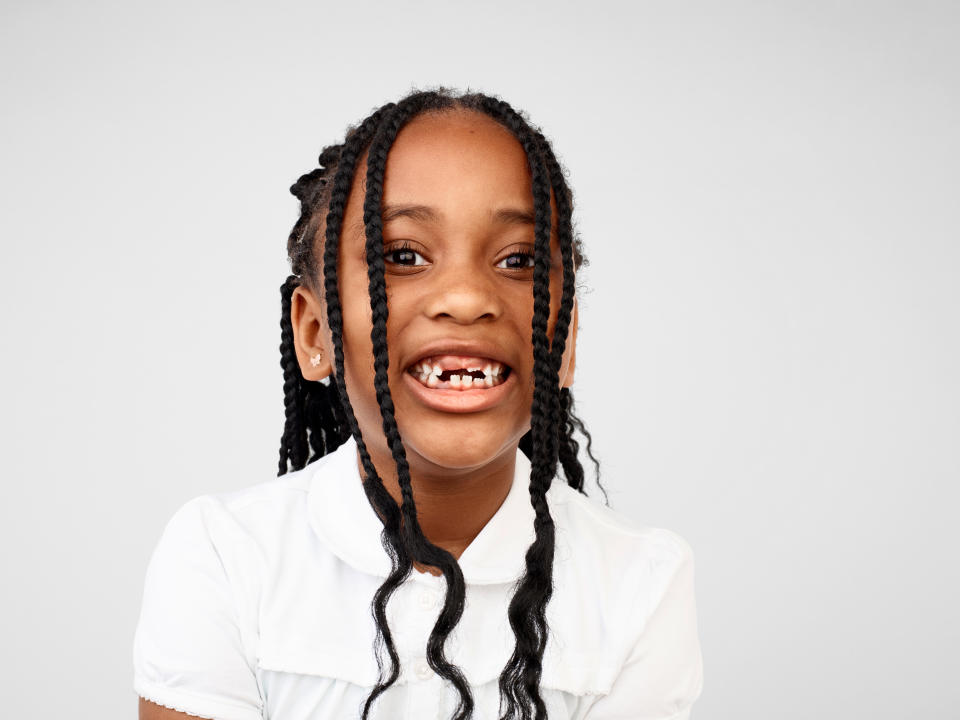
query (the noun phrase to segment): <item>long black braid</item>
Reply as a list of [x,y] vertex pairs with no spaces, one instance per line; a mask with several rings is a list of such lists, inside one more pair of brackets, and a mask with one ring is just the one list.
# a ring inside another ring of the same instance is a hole
[[[553,591],[552,573],[555,544],[555,527],[547,504],[546,493],[555,474],[558,455],[556,422],[560,404],[558,374],[573,302],[573,269],[571,233],[558,232],[563,260],[563,293],[551,349],[547,331],[550,312],[550,247],[551,225],[550,186],[539,140],[519,115],[503,101],[491,100],[483,102],[488,114],[507,125],[524,147],[531,170],[535,212],[534,307],[532,340],[535,360],[533,405],[531,423],[533,454],[529,492],[535,512],[535,540],[526,553],[526,571],[513,596],[508,609],[508,618],[517,640],[514,652],[500,677],[501,711],[504,699],[520,708],[524,720],[528,717],[527,698],[534,703],[536,720],[546,719],[546,707],[538,691],[548,631],[545,610]],[[559,229],[570,220],[561,213],[566,210],[565,199],[558,196]]]
[[[336,271],[340,230],[357,160],[371,140],[384,114],[390,109],[391,103],[379,109],[364,121],[355,132],[349,133],[340,153],[327,207],[323,272],[328,321],[333,339],[335,352],[335,379],[352,434],[356,441],[366,475],[363,484],[368,499],[384,520],[382,543],[391,559],[391,573],[375,594],[371,608],[376,626],[375,652],[380,679],[364,705],[362,717],[366,720],[373,700],[398,679],[400,664],[386,616],[386,605],[392,595],[410,573],[412,564],[400,534],[400,510],[386,489],[373,464],[352,409],[346,389],[342,335],[342,313],[340,304],[338,279]],[[385,682],[380,650],[386,648],[390,661],[390,670]]]
[[395,417],[393,404],[388,382],[387,320],[388,312],[384,271],[381,207],[384,174],[388,151],[400,129],[406,121],[430,104],[431,94],[418,93],[403,100],[389,110],[369,148],[366,179],[367,183],[363,217],[366,230],[366,252],[373,326],[371,336],[375,361],[375,387],[383,421],[383,429],[398,469],[398,481],[401,491],[402,534],[410,555],[422,564],[438,567],[444,575],[448,589],[459,588],[454,592],[447,591],[446,600],[428,640],[427,661],[438,674],[451,682],[458,692],[460,700],[454,716],[459,719],[471,717],[474,703],[467,681],[460,670],[446,659],[443,647],[448,636],[463,614],[465,600],[465,585],[459,564],[450,552],[431,543],[422,532],[416,513],[408,462]]
[[[518,643],[500,678],[502,718],[544,719],[547,713],[538,689],[548,632],[545,610],[552,593],[554,527],[545,496],[560,461],[568,484],[584,494],[584,475],[573,434],[578,429],[587,439],[587,452],[599,473],[599,465],[591,450],[591,436],[575,413],[570,388],[558,388],[558,375],[573,303],[575,269],[586,262],[571,225],[572,195],[547,139],[504,101],[479,93],[458,95],[446,88],[411,93],[397,103],[383,105],[357,126],[349,128],[344,144],[327,146],[320,155],[320,167],[300,178],[290,189],[301,202],[301,213],[287,243],[293,273],[282,286],[281,365],[283,369],[286,421],[281,441],[279,474],[299,468],[332,451],[354,435],[365,471],[364,488],[371,505],[384,520],[382,543],[392,562],[392,571],[375,595],[370,607],[378,630],[374,649],[381,676],[363,706],[365,720],[375,699],[393,684],[399,676],[399,661],[386,618],[386,602],[412,571],[412,561],[440,568],[448,585],[444,605],[429,638],[427,658],[432,668],[456,687],[460,700],[454,716],[458,720],[471,719],[474,702],[464,674],[444,657],[443,645],[463,613],[466,587],[456,558],[424,537],[417,518],[405,450],[398,430],[388,383],[387,306],[380,207],[387,154],[401,127],[422,112],[469,109],[487,114],[511,131],[525,149],[533,180],[535,222],[533,343],[535,364],[531,430],[521,438],[520,448],[531,460],[530,496],[535,512],[536,539],[526,553],[526,572],[517,584],[507,613]],[[342,338],[342,318],[336,269],[340,230],[357,160],[368,149],[364,211],[376,389],[386,437],[397,467],[402,502],[398,508],[373,466],[346,392]],[[324,382],[307,382],[300,372],[294,348],[290,309],[293,288],[303,283],[316,293],[318,272],[314,242],[322,220],[326,220],[323,275],[328,320],[335,351],[335,374]],[[558,206],[558,234],[563,262],[563,292],[552,344],[548,339],[551,187]],[[384,647],[391,661],[386,678],[380,654]]]

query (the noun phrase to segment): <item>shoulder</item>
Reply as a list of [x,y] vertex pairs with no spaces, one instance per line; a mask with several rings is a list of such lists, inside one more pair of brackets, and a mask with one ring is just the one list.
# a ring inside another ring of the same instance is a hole
[[202,551],[231,575],[264,562],[294,536],[302,538],[302,528],[307,526],[307,501],[311,480],[326,458],[321,458],[302,469],[252,484],[235,490],[197,495],[182,503],[169,518],[163,529],[154,554],[162,553],[168,556],[188,554],[196,559]]
[[134,687],[139,695],[159,705],[176,708],[197,717],[260,718],[261,700],[254,672],[259,650],[261,601],[270,564],[277,556],[278,543],[297,534],[296,523],[285,522],[301,512],[312,468],[307,468],[229,492],[198,495],[181,504],[167,521],[155,545],[146,570],[141,607],[133,641]]
[[553,512],[556,530],[556,569],[558,585],[562,585],[571,609],[583,610],[591,608],[613,626],[636,634],[642,631],[647,619],[673,593],[679,578],[693,574],[694,550],[683,536],[670,529],[643,524],[567,486],[551,488]]
[[557,482],[550,490],[550,504],[558,534],[565,536],[571,548],[577,550],[577,559],[605,564],[618,571],[645,566],[678,565],[687,560],[692,560],[693,549],[685,538],[673,530],[644,524],[581,493],[564,483]]
[[548,497],[556,531],[554,578],[556,591],[548,609],[563,652],[552,660],[551,675],[571,684],[574,679],[565,675],[568,667],[593,679],[588,683],[597,692],[606,693],[644,636],[649,637],[657,615],[666,604],[674,612],[687,602],[686,578],[692,573],[693,551],[687,540],[673,530],[643,524],[562,483],[551,487]]
[[700,644],[694,576],[694,552],[690,542],[673,530],[641,524],[566,486],[557,491],[558,556],[563,545],[567,561],[559,572],[564,591],[565,617],[570,619],[572,629],[567,631],[568,643],[603,650],[590,660],[602,670],[596,672],[594,686],[601,691],[588,713],[592,717],[630,717],[685,718],[703,688],[703,660]]
[[292,471],[278,477],[269,478],[234,490],[199,495],[188,501],[185,506],[193,507],[195,512],[202,511],[242,520],[265,508],[274,507],[278,508],[302,502],[309,489],[311,479],[318,469],[322,467],[329,458],[327,455],[299,470]]
[[191,519],[200,520],[206,524],[228,526],[232,524],[252,532],[256,531],[262,523],[298,510],[304,506],[313,478],[331,459],[330,455],[320,458],[301,469],[292,471],[278,477],[269,478],[234,490],[197,495],[182,504],[169,521],[173,524]]
[[[187,636],[206,637],[210,628],[228,623],[236,625],[246,655],[256,651],[261,603],[273,596],[277,570],[282,565],[298,566],[312,549],[306,506],[310,483],[320,459],[302,469],[232,491],[197,495],[180,505],[166,523],[155,544],[146,569],[141,613],[136,644],[141,659],[164,653],[165,643],[174,642],[166,629],[175,619],[187,644]],[[217,637],[209,640],[210,648],[222,645]]]

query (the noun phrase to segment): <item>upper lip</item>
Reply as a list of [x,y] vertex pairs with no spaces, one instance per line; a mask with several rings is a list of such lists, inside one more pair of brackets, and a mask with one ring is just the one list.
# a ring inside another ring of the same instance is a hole
[[506,359],[506,353],[496,344],[488,341],[477,339],[468,340],[462,339],[447,338],[433,341],[421,346],[412,360],[405,366],[408,368],[425,358],[441,355],[456,355],[486,358],[499,362],[505,366],[510,367]]

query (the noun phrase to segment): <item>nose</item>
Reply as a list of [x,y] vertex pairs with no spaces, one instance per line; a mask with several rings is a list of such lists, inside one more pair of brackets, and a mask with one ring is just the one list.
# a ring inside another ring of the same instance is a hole
[[499,318],[503,311],[501,296],[497,291],[492,277],[484,269],[465,263],[450,268],[445,272],[436,275],[434,287],[428,291],[423,305],[425,314],[432,319],[447,319],[460,324],[468,324],[480,321],[490,321]]

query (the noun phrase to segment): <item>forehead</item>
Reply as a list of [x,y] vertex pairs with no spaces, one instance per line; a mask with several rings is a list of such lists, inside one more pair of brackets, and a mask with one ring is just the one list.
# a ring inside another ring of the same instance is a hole
[[508,204],[532,208],[533,204],[530,173],[524,149],[510,131],[485,114],[474,111],[456,110],[417,116],[400,130],[388,154],[384,179],[384,202],[395,203],[415,202],[434,206],[444,212],[468,213],[472,209],[486,211],[493,207]]

